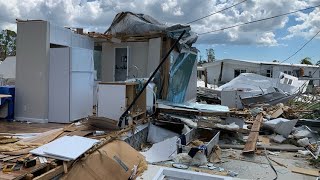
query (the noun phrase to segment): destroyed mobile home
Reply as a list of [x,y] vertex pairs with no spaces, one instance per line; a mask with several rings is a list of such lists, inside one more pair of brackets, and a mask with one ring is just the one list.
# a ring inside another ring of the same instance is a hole
[[[34,122],[49,122],[70,123],[61,128],[55,128],[41,133],[7,132],[0,134],[0,179],[165,179],[232,179],[236,177],[242,179],[286,179],[290,177],[305,179],[319,177],[319,162],[320,144],[318,131],[320,112],[320,94],[305,94],[307,82],[283,73],[277,78],[269,78],[254,74],[243,73],[228,83],[214,89],[203,87],[197,92],[201,102],[194,102],[197,93],[196,60],[197,50],[191,46],[198,39],[189,26],[177,25],[169,27],[164,25],[147,15],[124,12],[117,15],[108,30],[103,34],[91,32],[87,35],[77,34],[44,21],[18,21],[17,71],[15,88],[7,87],[7,93],[1,94],[1,104],[7,104],[7,119],[13,119],[13,111],[15,120],[32,122],[31,124],[21,123],[16,126],[38,127]],[[34,35],[34,25],[43,39],[34,43],[34,47],[28,47],[28,42]],[[38,67],[37,73],[26,67],[25,62]],[[96,57],[100,57],[100,63],[95,64]],[[30,87],[35,83],[39,89]],[[43,57],[48,62],[42,63]],[[94,73],[101,78],[93,77]],[[35,49],[41,53],[34,53]]]

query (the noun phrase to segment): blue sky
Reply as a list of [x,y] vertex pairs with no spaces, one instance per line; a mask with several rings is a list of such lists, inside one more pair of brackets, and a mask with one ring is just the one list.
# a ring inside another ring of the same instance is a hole
[[[248,45],[216,44],[198,44],[194,44],[200,51],[199,57],[201,54],[202,59],[206,59],[206,49],[213,48],[215,52],[215,56],[217,60],[226,59],[238,59],[258,61],[272,61],[274,60],[283,61],[289,57],[301,48],[311,37],[307,38],[307,37],[296,36],[292,38],[288,39],[281,39],[288,35],[289,35],[288,28],[295,26],[301,23],[295,20],[295,16],[289,16],[288,21],[284,27],[274,31],[275,35],[275,39],[277,39],[279,45],[273,46],[265,46],[253,44]],[[320,60],[320,34],[309,43],[300,51],[295,55],[286,61],[288,63],[299,63],[301,59],[309,56],[314,64]],[[303,12],[307,14],[312,11]],[[260,36],[257,33],[256,36]]]
[[[137,13],[143,13],[152,16],[160,22],[169,25],[186,23],[229,7],[243,0],[132,0],[1,0],[0,5],[1,9],[0,14],[0,29],[7,29],[16,30],[16,26],[15,19],[38,19],[47,20],[57,25],[71,27],[82,27],[86,31],[104,32],[110,25],[116,14],[123,11],[129,11]],[[292,54],[320,30],[320,8],[315,8],[307,11],[294,14],[244,26],[233,28],[218,32],[200,36],[195,46],[199,49],[204,59],[206,57],[206,49],[211,47],[215,50],[216,58],[221,59],[227,58],[262,61],[283,60]],[[202,33],[234,25],[240,23],[244,23],[306,8],[320,5],[320,0],[248,0],[225,11],[217,13],[204,19],[191,24],[192,30],[197,33]],[[319,52],[320,39],[319,35],[301,51],[287,62],[292,63],[297,63],[305,57],[311,57],[314,63],[320,59],[320,50]]]
[[[206,49],[213,48],[215,52],[215,56],[217,60],[224,59],[238,59],[260,61],[270,61],[275,60],[282,61],[286,59],[294,53],[308,40],[304,38],[300,37],[295,37],[289,40],[278,40],[281,45],[277,46],[268,46],[246,45],[223,45],[217,44],[219,45],[197,44],[195,45],[200,51],[202,58],[206,58]],[[294,56],[285,62],[292,63],[299,63],[300,60],[306,57],[310,57],[315,64],[320,58],[320,39],[314,39],[298,53]]]

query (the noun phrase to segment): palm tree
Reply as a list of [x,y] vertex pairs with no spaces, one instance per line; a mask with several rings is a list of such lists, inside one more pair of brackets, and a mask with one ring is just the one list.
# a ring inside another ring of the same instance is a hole
[[305,64],[312,65],[311,58],[310,57],[306,57],[300,61],[301,64]]

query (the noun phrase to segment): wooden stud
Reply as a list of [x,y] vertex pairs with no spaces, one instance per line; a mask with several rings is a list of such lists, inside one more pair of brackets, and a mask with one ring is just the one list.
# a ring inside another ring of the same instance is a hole
[[64,173],[68,173],[68,166],[66,161],[63,161],[63,167]]
[[46,180],[51,179],[59,175],[60,174],[64,173],[64,166],[60,165],[60,166],[55,167],[57,168],[52,169],[49,171],[48,171],[45,173],[39,176],[34,178],[34,180]]
[[259,113],[256,117],[256,118],[251,129],[251,131],[250,133],[247,141],[242,152],[245,153],[252,153],[254,152],[256,148],[256,144],[258,139],[260,127],[263,119],[263,117],[262,113]]
[[292,172],[301,174],[313,176],[317,177],[320,176],[319,170],[317,169],[308,169],[296,167],[291,167],[290,169]]

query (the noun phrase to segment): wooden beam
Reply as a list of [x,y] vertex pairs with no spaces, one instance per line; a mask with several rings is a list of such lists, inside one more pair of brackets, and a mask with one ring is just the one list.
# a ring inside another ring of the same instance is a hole
[[251,129],[251,131],[250,133],[247,141],[242,152],[245,153],[251,153],[255,152],[256,148],[256,144],[258,139],[259,133],[259,132],[263,118],[263,117],[262,113],[259,113],[256,117],[256,118]]
[[[169,84],[169,80],[170,62],[170,56],[168,56],[165,63],[162,66],[160,70],[161,78],[162,87],[161,92],[161,97],[162,99],[166,99],[167,97]],[[161,57],[165,56],[165,55],[169,50],[171,47],[172,43],[171,38],[166,38],[166,41],[162,41],[163,45],[162,48],[165,48],[162,51]]]
[[292,172],[301,174],[313,176],[317,177],[320,176],[319,170],[317,169],[308,169],[296,167],[291,167],[290,169]]
[[59,175],[60,173],[61,175],[64,171],[64,169],[63,165],[59,165],[61,166],[57,166],[56,168],[50,170],[43,174],[39,176],[34,178],[33,180],[46,180],[51,179]]

